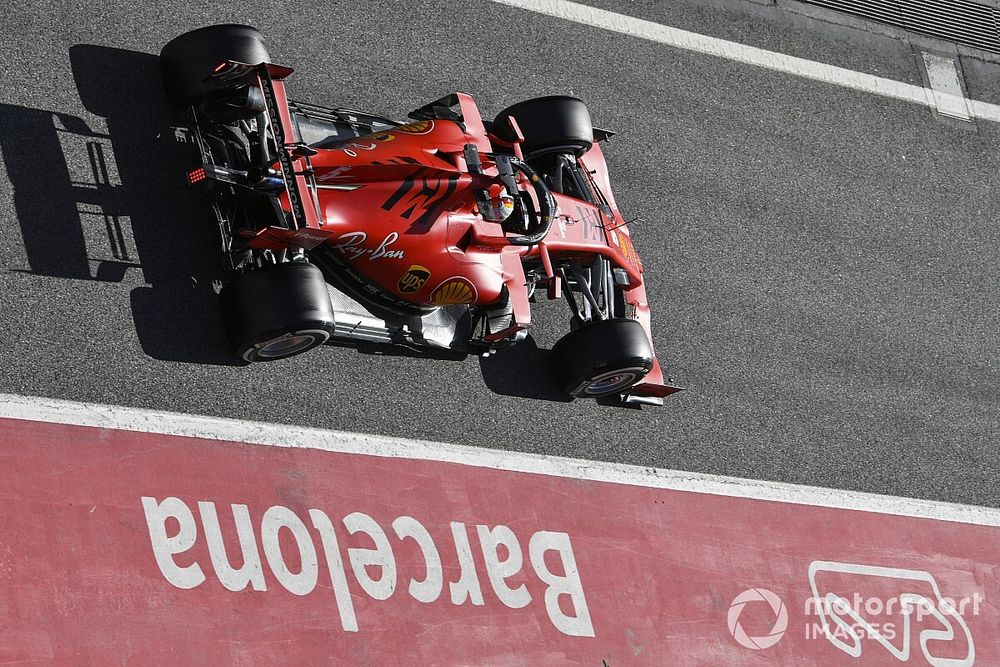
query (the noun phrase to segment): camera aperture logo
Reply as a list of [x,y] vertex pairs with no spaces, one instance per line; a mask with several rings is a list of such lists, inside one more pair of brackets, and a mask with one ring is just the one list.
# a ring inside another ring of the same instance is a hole
[[[788,614],[787,609],[781,598],[771,591],[763,588],[755,588],[746,590],[739,594],[730,605],[727,618],[729,630],[734,640],[742,646],[754,650],[766,649],[778,643],[784,635],[788,625]],[[775,619],[768,634],[759,636],[750,636],[744,629],[740,622],[740,617],[746,605],[752,603],[767,603],[775,615]]]
[[[973,667],[976,659],[976,646],[967,616],[978,617],[983,597],[979,590],[958,599],[944,596],[938,582],[929,571],[819,560],[810,563],[808,570],[809,596],[804,598],[803,621],[806,641],[824,641],[855,659],[883,649],[900,662],[912,662],[939,667]],[[770,590],[758,587],[745,590],[732,601],[727,616],[729,633],[740,646],[753,650],[768,649],[780,641],[788,629],[789,615],[783,600]],[[798,641],[797,650],[801,650],[803,636],[795,629]],[[854,591],[850,597],[836,593],[837,589]],[[743,625],[758,636],[752,636]],[[752,610],[744,615],[749,604]]]

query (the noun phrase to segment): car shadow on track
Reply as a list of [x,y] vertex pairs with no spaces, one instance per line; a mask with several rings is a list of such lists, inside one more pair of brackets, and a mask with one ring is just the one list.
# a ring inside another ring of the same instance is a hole
[[90,112],[105,119],[111,156],[120,184],[116,207],[121,214],[127,215],[147,286],[134,289],[129,297],[138,338],[144,352],[156,359],[218,365],[235,365],[241,362],[228,350],[212,282],[220,277],[217,236],[202,195],[186,186],[184,175],[197,156],[185,133],[176,131],[160,81],[159,60],[155,55],[81,43],[70,48],[70,61],[82,105]]
[[87,110],[106,119],[106,127],[68,113],[0,104],[0,152],[10,182],[28,268],[11,271],[57,278],[122,283],[133,269],[140,269],[147,285],[133,290],[129,297],[139,343],[146,354],[164,360],[227,365],[237,362],[226,345],[212,284],[218,262],[211,251],[215,244],[208,218],[182,183],[187,146],[177,143],[160,86],[157,56],[91,45],[77,45],[70,48],[70,59],[79,94]]
[[535,340],[529,335],[526,339],[511,347],[503,349],[487,358],[480,358],[480,368],[485,383],[490,390],[498,394],[558,402],[571,402],[571,398],[561,390],[551,373],[549,366],[549,351],[538,347]]
[[[125,237],[116,189],[100,178],[108,172],[104,150],[107,135],[91,129],[82,119],[69,115],[5,104],[0,106],[0,151],[13,191],[13,198],[29,268],[25,273],[69,279],[122,281],[128,268],[136,266]],[[87,247],[83,219],[92,213],[100,218],[107,231],[106,253]],[[81,169],[71,171],[63,151],[77,149]],[[87,250],[99,256],[92,259]],[[86,176],[79,171],[90,171]]]

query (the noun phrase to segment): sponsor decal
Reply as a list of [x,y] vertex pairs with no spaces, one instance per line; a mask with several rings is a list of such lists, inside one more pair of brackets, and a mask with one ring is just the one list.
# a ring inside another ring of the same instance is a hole
[[396,190],[380,207],[386,211],[397,211],[401,218],[408,220],[418,211],[423,212],[417,217],[412,219],[413,223],[412,229],[426,228],[432,225],[445,209],[448,202],[456,190],[459,178],[457,174],[450,174],[444,179],[433,176],[430,169],[419,168],[404,178]]
[[589,206],[576,206],[579,215],[579,219],[584,223],[584,239],[588,241],[594,241],[605,242],[604,228],[597,210]]
[[402,259],[404,256],[404,251],[400,249],[390,249],[389,246],[393,243],[398,240],[399,236],[398,232],[391,232],[369,256],[369,260],[374,260],[384,257],[392,259]]
[[643,269],[642,264],[634,248],[628,235],[621,231],[609,230],[612,247],[616,247],[622,254],[627,262],[640,271]]
[[619,244],[626,257],[637,269],[641,271],[644,269],[641,261],[631,242],[630,237],[625,234],[619,234]]
[[354,142],[352,142],[340,148],[344,153],[351,157],[357,157],[358,155],[357,150],[370,151],[377,149],[377,143],[369,143],[365,144]]
[[367,240],[367,233],[363,232],[347,232],[340,236],[332,246],[339,249],[351,260],[356,259],[364,254],[368,250],[360,246]]
[[367,255],[369,261],[382,258],[395,259],[403,259],[405,254],[403,249],[392,249],[391,245],[398,240],[399,236],[398,232],[392,232],[384,238],[382,242],[374,249],[362,246],[367,239],[367,233],[359,231],[343,233],[333,245],[345,253],[348,259],[353,261]]
[[623,236],[620,237],[617,233],[612,232],[612,238],[614,242],[629,261],[631,261],[631,258],[628,245],[625,241]]
[[398,291],[402,293],[413,293],[422,288],[431,275],[430,271],[425,267],[418,265],[411,265],[407,271],[399,280],[397,284]]
[[454,277],[446,280],[439,285],[431,294],[431,302],[435,305],[443,306],[452,305],[470,304],[475,302],[478,297],[477,292],[473,284],[465,278],[458,277]]
[[343,179],[350,178],[349,173],[353,168],[349,166],[339,166],[331,170],[317,175],[316,180],[320,182],[324,182]]
[[308,228],[297,229],[293,231],[288,235],[292,238],[318,242],[326,241],[327,234],[322,231]]
[[289,229],[274,227],[268,227],[258,232],[250,241],[251,247],[262,248],[280,248],[292,246],[311,249],[325,242],[329,237],[329,233],[313,228]]
[[414,122],[399,126],[393,128],[392,132],[401,132],[407,134],[421,135],[429,133],[433,129],[434,123],[432,120],[419,120]]
[[285,239],[298,245],[303,248],[310,249],[315,247],[326,241],[329,236],[325,231],[309,228],[300,228],[300,229],[288,231],[285,235]]
[[[285,182],[287,194],[294,222],[296,227],[301,227],[305,225],[307,218],[303,202],[299,193],[294,162],[288,150],[278,150],[278,159]],[[270,76],[266,74],[265,68],[261,75],[262,89],[270,118],[275,121],[271,125],[276,145],[284,146],[286,141],[280,113]]]
[[378,146],[377,142],[386,142],[394,140],[395,136],[389,132],[379,132],[359,138],[361,139],[374,141],[367,143],[352,142],[344,145],[338,149],[341,150],[350,157],[358,157],[357,150],[370,151],[375,150]]

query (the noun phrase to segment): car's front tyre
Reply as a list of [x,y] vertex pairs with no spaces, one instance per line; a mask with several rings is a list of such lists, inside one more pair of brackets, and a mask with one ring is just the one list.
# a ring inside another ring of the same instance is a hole
[[653,367],[653,351],[646,332],[638,321],[627,319],[609,319],[591,321],[563,336],[552,348],[551,357],[554,372],[561,387],[570,395],[581,398],[594,398],[621,393],[641,380]]
[[566,154],[578,157],[589,151],[594,141],[592,121],[586,104],[578,98],[564,95],[556,95],[526,100],[506,108],[497,115],[494,122],[494,130],[500,138],[509,141],[514,139],[508,120],[511,116],[515,119],[524,137],[522,149],[527,160],[548,154]]

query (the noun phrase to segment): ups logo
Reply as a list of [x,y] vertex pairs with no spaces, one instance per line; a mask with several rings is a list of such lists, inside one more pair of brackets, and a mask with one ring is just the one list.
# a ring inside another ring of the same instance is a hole
[[413,293],[419,290],[424,285],[431,274],[427,268],[419,265],[412,265],[407,271],[399,280],[397,284],[397,289],[402,293]]

